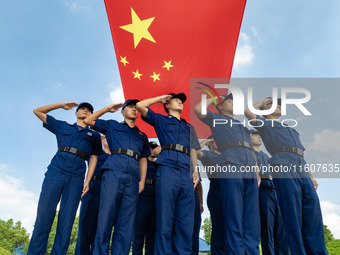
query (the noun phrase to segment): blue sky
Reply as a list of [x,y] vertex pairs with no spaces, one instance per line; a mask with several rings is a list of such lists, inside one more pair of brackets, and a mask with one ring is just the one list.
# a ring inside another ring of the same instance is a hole
[[[95,109],[99,109],[113,102],[123,101],[120,80],[108,21],[103,1],[81,0],[45,1],[41,0],[27,1],[12,0],[0,2],[0,81],[1,85],[0,104],[2,111],[0,131],[0,219],[8,219],[21,220],[26,228],[31,232],[35,217],[36,205],[45,171],[56,150],[55,137],[42,127],[41,123],[34,115],[32,110],[39,106],[58,102],[73,101],[77,102],[88,101],[93,103]],[[338,13],[340,2],[333,0],[325,2],[313,0],[291,1],[254,0],[248,2],[245,10],[232,77],[267,78],[339,78],[340,62],[340,35],[338,26],[340,19]],[[324,87],[318,83],[311,85],[313,118],[301,121],[300,134],[307,150],[306,159],[312,161],[338,160],[340,149],[335,141],[339,141],[340,137],[338,103],[339,90],[334,82]],[[318,192],[322,206],[325,222],[340,239],[340,200],[338,196],[340,189],[340,179],[318,179],[319,185]],[[75,121],[74,111],[55,110],[51,115],[72,123]],[[325,114],[325,109],[334,109],[332,113]],[[206,206],[203,216],[208,216],[208,210]],[[117,112],[113,117],[122,119]],[[208,183],[204,180],[205,192]],[[326,147],[319,144],[333,144]]]

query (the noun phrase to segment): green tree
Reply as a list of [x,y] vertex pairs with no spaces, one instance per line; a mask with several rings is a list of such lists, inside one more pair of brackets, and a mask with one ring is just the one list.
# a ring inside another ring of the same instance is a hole
[[[74,254],[77,240],[78,231],[78,227],[79,217],[77,216],[74,222],[71,234],[69,247],[67,253],[65,254],[69,255],[73,255]],[[47,255],[51,254],[56,233],[58,218],[58,212],[57,212],[52,226],[51,229],[48,239],[46,254]],[[27,252],[28,247],[24,250]]]
[[0,254],[3,255],[11,255],[11,252],[10,251],[5,249],[1,247],[0,248]]
[[211,223],[211,218],[209,215],[209,218],[205,218],[203,222],[203,226],[202,224],[201,228],[204,232],[204,238],[207,244],[210,245],[211,239],[212,224]]
[[326,244],[326,245],[329,255],[339,255],[340,253],[340,239],[337,239],[333,240]]
[[[8,221],[0,220],[0,247],[12,253],[17,250],[23,250],[28,243],[29,239],[29,234],[28,234],[26,229],[21,226],[21,221],[14,223],[13,219],[9,219]],[[6,254],[5,251],[4,254]]]
[[327,226],[328,225],[324,225],[324,232],[325,244],[326,244],[334,240],[334,236],[333,235]]

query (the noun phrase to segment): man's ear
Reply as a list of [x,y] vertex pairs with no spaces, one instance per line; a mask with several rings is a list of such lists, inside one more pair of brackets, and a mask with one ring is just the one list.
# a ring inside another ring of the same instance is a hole
[[121,113],[124,117],[124,110],[121,110]]
[[76,111],[75,114],[76,117],[78,115],[78,111]]
[[218,104],[217,107],[217,108],[220,112],[223,108],[221,104]]

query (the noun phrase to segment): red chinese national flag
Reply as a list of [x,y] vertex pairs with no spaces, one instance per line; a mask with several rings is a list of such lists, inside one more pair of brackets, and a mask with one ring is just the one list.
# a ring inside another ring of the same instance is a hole
[[[185,92],[188,98],[184,105],[183,117],[189,122],[190,90],[190,78],[197,77],[230,77],[238,37],[246,0],[184,0],[180,1],[168,0],[105,0],[111,30],[123,88],[125,99],[131,99],[136,98],[142,100],[148,98],[170,93]],[[149,137],[156,137],[154,129],[140,119],[137,124],[141,130],[147,133]],[[156,104],[151,107],[155,112],[165,114],[162,104]]]

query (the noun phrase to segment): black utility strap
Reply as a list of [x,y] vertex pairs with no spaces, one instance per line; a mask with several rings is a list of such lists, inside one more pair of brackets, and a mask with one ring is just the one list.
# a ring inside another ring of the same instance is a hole
[[275,148],[272,154],[272,155],[278,152],[289,152],[294,153],[302,157],[304,157],[304,151],[302,149],[295,147],[291,147],[281,146],[283,147],[279,147]]
[[138,161],[140,159],[139,155],[135,152],[133,150],[129,149],[117,148],[119,149],[115,149],[111,151],[111,155],[116,154],[123,154],[131,157]]
[[59,147],[58,150],[58,152],[67,152],[78,156],[85,160],[89,159],[88,158],[88,155],[85,153],[73,147]]
[[148,179],[146,179],[145,182],[146,185],[149,185],[156,186],[156,180]]
[[184,146],[179,144],[167,144],[163,146],[162,145],[162,150],[172,150],[184,153],[189,156],[190,156],[190,150]]
[[253,150],[252,146],[247,142],[243,141],[233,141],[235,142],[230,142],[222,145],[222,146],[219,147],[219,151],[221,151],[221,152],[226,149],[228,148],[235,147],[243,147],[247,148],[251,150]]

